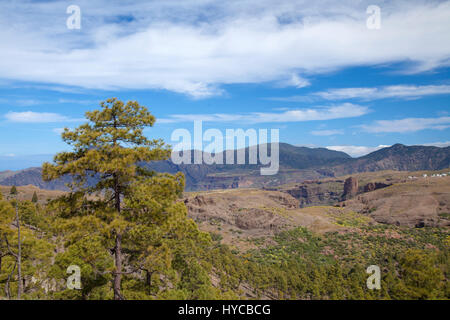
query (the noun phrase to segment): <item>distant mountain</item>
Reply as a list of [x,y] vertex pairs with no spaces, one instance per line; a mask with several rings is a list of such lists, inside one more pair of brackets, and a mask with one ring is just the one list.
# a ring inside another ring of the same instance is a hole
[[16,174],[17,172],[9,170],[5,171],[0,172],[0,181],[5,179]]
[[362,172],[371,172],[385,170],[408,171],[431,170],[440,170],[450,167],[450,147],[441,148],[430,146],[407,146],[400,144],[396,144],[390,147],[384,148],[354,160],[348,163],[331,168],[336,175],[341,175]]
[[[166,172],[170,173],[183,172],[186,179],[186,190],[213,189],[235,187],[239,184],[240,178],[251,176],[260,176],[260,167],[262,167],[259,157],[259,146],[254,146],[257,153],[257,164],[233,165],[221,164],[223,165],[189,164],[182,164],[178,165],[169,160],[149,163],[143,165],[158,172]],[[306,170],[345,163],[353,159],[345,153],[324,148],[314,148],[298,147],[283,143],[279,143],[279,159],[280,173],[289,170]],[[234,152],[234,163],[237,163],[237,155],[239,151],[244,151],[245,157],[245,163],[249,163],[249,158],[250,148],[245,148]],[[200,153],[200,151],[195,151],[191,150],[190,155],[191,163],[194,163],[194,153]],[[221,158],[225,164],[226,155],[222,152],[214,156]],[[267,176],[265,180],[270,180],[272,176]],[[268,145],[269,154],[271,149]],[[319,177],[324,175],[319,173]]]
[[324,148],[318,148],[298,147],[283,143],[280,143],[280,166],[284,168],[303,169],[314,168],[312,167],[330,166],[337,164],[347,163],[353,160],[353,158],[347,154],[343,152],[331,150]]
[[[225,188],[233,188],[241,186],[251,186],[260,187],[292,182],[300,182],[308,179],[342,175],[360,172],[367,172],[385,170],[412,171],[425,170],[438,170],[450,167],[450,147],[445,148],[422,146],[407,146],[399,144],[379,150],[359,158],[352,158],[345,153],[321,148],[296,147],[285,143],[280,143],[279,147],[280,167],[279,174],[272,176],[260,176],[259,171],[260,165],[258,156],[258,165],[216,165],[196,164],[175,164],[170,160],[141,164],[144,166],[155,171],[172,173],[183,172],[186,178],[186,191]],[[66,190],[65,184],[71,181],[69,177],[50,182],[44,182],[41,178],[41,168],[36,167],[13,172],[9,171],[0,172],[0,185],[14,185],[21,186],[31,184],[43,189],[56,190]],[[248,163],[249,148],[245,148],[246,163]],[[190,151],[191,163],[193,163],[194,153],[199,151]],[[238,151],[234,151],[234,158],[236,159]],[[216,155],[224,157],[223,152]]]
[[71,179],[67,177],[57,180],[49,182],[44,182],[42,179],[42,170],[39,166],[27,169],[16,171],[12,175],[11,173],[2,179],[2,173],[0,173],[0,185],[9,186],[15,185],[18,186],[33,185],[41,189],[52,190],[66,190],[65,183],[69,183]]

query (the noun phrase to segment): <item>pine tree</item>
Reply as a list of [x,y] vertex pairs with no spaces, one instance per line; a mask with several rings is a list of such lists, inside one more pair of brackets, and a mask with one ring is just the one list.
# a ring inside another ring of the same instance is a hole
[[[183,202],[176,201],[184,188],[184,176],[179,173],[175,175],[165,174],[156,174],[152,177],[140,178],[132,185],[133,191],[124,201],[124,216],[129,223],[129,232],[127,238],[128,263],[133,269],[143,271],[145,280],[145,292],[148,296],[152,294],[153,286],[158,290],[158,285],[153,283],[152,279],[159,281],[160,275],[170,278],[171,285],[185,286],[187,282],[192,283],[196,281],[197,285],[193,285],[186,288],[193,297],[202,296],[206,299],[205,292],[211,293],[209,299],[215,298],[209,280],[203,277],[192,279],[187,273],[193,270],[199,270],[197,264],[204,249],[210,245],[211,241],[210,235],[199,231],[195,222],[187,217],[187,209]],[[205,270],[201,267],[203,271],[199,271],[202,275]],[[174,277],[174,272],[179,275]],[[195,288],[203,288],[199,291]]]
[[15,196],[19,193],[18,192],[16,187],[15,185],[11,187],[10,191],[10,195]]
[[[143,135],[144,128],[154,126],[155,118],[145,107],[134,101],[130,101],[126,104],[114,98],[101,102],[101,109],[86,113],[86,118],[90,121],[72,131],[66,128],[62,134],[62,139],[74,148],[72,152],[63,152],[56,155],[54,159],[54,164],[47,163],[43,164],[43,180],[48,181],[53,180],[67,174],[72,175],[74,182],[71,186],[73,192],[84,195],[112,190],[112,197],[104,200],[105,205],[109,206],[116,211],[110,218],[115,241],[113,252],[115,257],[115,267],[113,285],[115,300],[123,299],[121,292],[122,266],[122,238],[127,226],[122,214],[122,199],[130,194],[130,185],[140,176],[151,176],[152,173],[137,165],[140,162],[147,162],[167,159],[171,153],[170,149],[165,147],[163,141],[159,139],[150,140]],[[91,187],[85,183],[89,177],[97,178],[97,183]]]
[[37,193],[35,192],[34,191],[32,198],[32,200],[30,200],[34,203],[37,203],[38,201]]

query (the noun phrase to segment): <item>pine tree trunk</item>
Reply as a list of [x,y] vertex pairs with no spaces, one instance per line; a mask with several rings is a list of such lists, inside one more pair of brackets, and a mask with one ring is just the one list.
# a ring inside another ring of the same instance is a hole
[[[123,298],[121,294],[121,289],[122,267],[122,254],[121,250],[122,240],[122,235],[117,231],[115,242],[115,263],[114,286],[114,300],[122,300]],[[114,175],[114,182],[115,202],[115,206],[116,210],[120,213],[121,209],[119,183],[117,175]]]
[[17,263],[17,260],[15,263],[12,271],[8,276],[5,286],[5,293],[8,300],[11,299],[10,284],[11,277],[13,276]]
[[152,281],[151,279],[153,272],[151,272],[147,270],[146,271],[146,282],[148,289],[148,294],[151,294],[151,289]]
[[121,203],[120,194],[119,179],[117,175],[115,173],[114,176],[114,198],[115,208],[118,212],[120,215],[121,209]]
[[18,213],[17,202],[16,205],[16,218],[18,230],[18,252],[17,256],[18,274],[18,296],[17,296],[20,301],[23,289],[22,287],[23,287],[21,272],[21,239],[20,226],[20,222]]
[[117,300],[122,300],[123,298],[121,294],[121,286],[122,268],[122,264],[121,243],[122,237],[121,233],[116,235],[115,250],[115,266],[116,268],[114,276],[114,299]]

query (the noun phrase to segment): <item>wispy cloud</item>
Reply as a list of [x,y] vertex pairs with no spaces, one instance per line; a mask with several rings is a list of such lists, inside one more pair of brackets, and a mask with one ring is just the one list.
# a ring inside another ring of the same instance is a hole
[[321,92],[313,94],[327,100],[340,100],[357,98],[367,100],[373,100],[389,98],[413,99],[425,96],[445,94],[450,94],[450,85],[426,85],[422,86],[410,85],[395,85],[391,86],[387,86],[376,88],[351,88],[333,89]]
[[389,145],[381,145],[373,147],[369,146],[358,146],[345,145],[341,146],[328,146],[325,148],[332,150],[344,152],[348,154],[353,157],[358,157],[363,156],[372,152],[379,150],[383,148],[389,147]]
[[450,141],[445,141],[447,142],[440,142],[426,143],[422,145],[429,146],[434,146],[443,148],[445,147],[449,147],[450,145]]
[[46,123],[69,122],[76,122],[84,120],[82,119],[78,119],[70,118],[61,114],[53,113],[39,112],[27,111],[25,112],[9,112],[4,116],[7,121],[18,123]]
[[59,103],[77,105],[90,105],[95,106],[99,105],[100,100],[88,100],[70,99],[58,99],[57,102]]
[[441,117],[437,118],[408,118],[397,120],[378,120],[368,125],[362,125],[360,126],[364,131],[372,133],[406,133],[419,131],[427,129],[432,130],[443,130],[450,127],[450,117]]
[[311,85],[310,81],[296,74],[293,74],[290,78],[286,80],[282,80],[278,82],[277,83],[278,86],[283,87],[290,87],[301,88],[306,87]]
[[[61,103],[59,104],[86,105],[91,105],[95,106],[99,104],[99,100],[75,99],[65,99],[61,98],[57,99],[45,99],[15,98],[8,98],[2,97],[4,98],[0,98],[0,103],[20,107],[30,107],[40,105],[49,105],[56,104]],[[14,87],[16,86],[11,86]]]
[[328,136],[339,135],[343,135],[344,133],[344,131],[342,130],[315,130],[310,132],[312,133],[310,134],[317,136]]
[[428,96],[450,94],[450,85],[390,85],[392,86],[372,87],[348,88],[331,89],[324,91],[316,92],[306,95],[298,95],[283,97],[274,97],[266,98],[267,100],[293,102],[311,102],[321,100],[327,100],[332,101],[354,99],[358,99],[366,101],[376,100],[389,98],[402,99],[416,99]]
[[163,123],[192,122],[196,120],[200,120],[210,122],[234,122],[259,123],[299,122],[310,121],[327,120],[347,118],[358,117],[366,114],[370,112],[369,108],[362,106],[349,103],[344,103],[344,104],[326,107],[322,107],[303,109],[291,110],[278,113],[267,113],[259,112],[244,114],[223,114],[219,113],[213,114],[176,114],[166,118],[159,119],[158,122]]
[[[82,29],[75,32],[65,28],[67,2],[38,2],[5,0],[0,2],[0,36],[2,40],[0,55],[0,73],[4,79],[52,85],[57,88],[63,86],[97,89],[165,89],[200,98],[223,94],[222,84],[276,82],[289,80],[291,86],[301,87],[308,84],[307,78],[311,75],[353,66],[368,66],[403,61],[412,67],[406,71],[420,72],[449,65],[450,41],[445,41],[450,31],[450,1],[400,1],[382,5],[382,29],[369,31],[366,26],[366,7],[374,2],[370,0],[357,1],[343,0],[338,5],[330,1],[282,0],[278,1],[260,0],[234,1],[186,0],[140,2],[100,0],[96,1],[78,0],[82,13],[90,13],[82,21]],[[124,21],[117,16],[130,17]]]

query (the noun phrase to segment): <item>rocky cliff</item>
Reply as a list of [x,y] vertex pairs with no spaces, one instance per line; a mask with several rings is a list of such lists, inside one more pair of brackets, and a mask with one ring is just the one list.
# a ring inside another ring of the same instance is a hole
[[342,198],[342,200],[346,200],[351,198],[355,196],[358,192],[358,188],[359,186],[358,181],[357,179],[353,177],[350,177],[346,179],[344,183],[344,188]]

